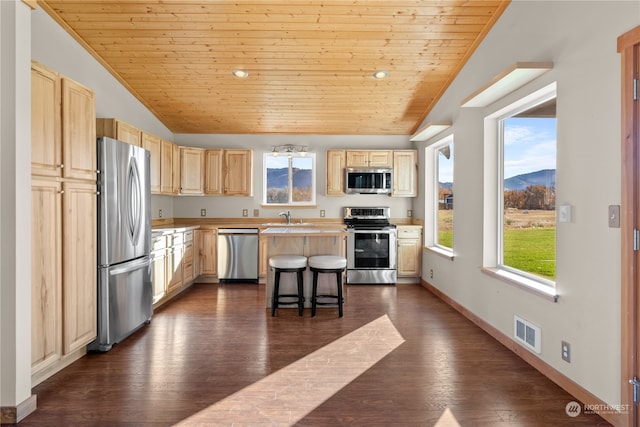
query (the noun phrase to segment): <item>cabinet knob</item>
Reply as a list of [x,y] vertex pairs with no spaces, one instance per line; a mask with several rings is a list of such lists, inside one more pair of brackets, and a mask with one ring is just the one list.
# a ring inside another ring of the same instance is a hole
[[60,190],[59,189],[58,194],[64,194],[65,191],[64,190]]
[[94,194],[99,195],[101,194],[100,191],[95,191],[97,192]]
[[62,169],[64,168],[64,164],[60,163],[61,164],[58,164],[55,166],[61,169]]

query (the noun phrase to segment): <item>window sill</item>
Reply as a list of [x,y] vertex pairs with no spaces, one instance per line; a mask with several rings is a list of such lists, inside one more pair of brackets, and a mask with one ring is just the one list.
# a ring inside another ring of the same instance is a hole
[[501,269],[495,268],[490,268],[482,267],[481,271],[490,276],[498,279],[505,283],[509,284],[538,296],[540,296],[552,302],[557,302],[559,296],[557,294],[554,289],[551,288],[535,281]]
[[454,256],[453,251],[444,249],[436,246],[427,246],[423,248],[435,254],[448,259],[452,261],[454,260]]

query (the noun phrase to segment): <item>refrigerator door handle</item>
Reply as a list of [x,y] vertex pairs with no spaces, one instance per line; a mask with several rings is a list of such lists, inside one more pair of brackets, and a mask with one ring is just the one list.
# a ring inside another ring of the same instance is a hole
[[142,200],[142,193],[139,169],[135,158],[131,158],[131,162],[129,167],[127,191],[127,208],[128,212],[127,216],[129,232],[133,243],[137,245],[140,234],[142,215],[141,217],[142,210],[141,206]]
[[144,257],[130,262],[125,263],[124,265],[112,267],[109,268],[109,275],[116,275],[125,273],[137,270],[144,266],[149,265],[150,261],[149,255]]

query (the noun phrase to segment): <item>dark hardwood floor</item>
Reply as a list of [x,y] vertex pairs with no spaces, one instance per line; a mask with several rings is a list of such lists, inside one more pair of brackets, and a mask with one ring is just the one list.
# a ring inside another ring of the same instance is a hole
[[[596,415],[567,416],[565,407],[573,398],[431,293],[418,285],[376,286],[353,285],[345,287],[345,316],[339,319],[336,308],[320,308],[314,319],[307,310],[301,319],[294,308],[280,309],[273,319],[265,308],[264,286],[252,284],[198,284],[155,313],[151,323],[107,353],[91,354],[34,388],[39,408],[18,425],[25,426],[165,426],[181,423],[189,425],[187,418],[201,411],[386,314],[405,341],[294,424],[302,426],[537,426],[581,426],[610,425]],[[324,366],[317,366],[317,383],[321,384],[325,375]],[[232,425],[266,425],[252,419]],[[199,425],[231,425],[231,421],[219,423],[212,420]],[[340,362],[348,366],[351,357],[346,353]],[[284,425],[277,420],[267,425]]]

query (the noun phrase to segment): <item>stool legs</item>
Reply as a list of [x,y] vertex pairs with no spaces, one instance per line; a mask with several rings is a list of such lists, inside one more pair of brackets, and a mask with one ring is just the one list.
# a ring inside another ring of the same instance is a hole
[[[281,304],[298,304],[298,315],[303,317],[304,303],[305,300],[303,290],[303,273],[305,269],[285,269],[275,268],[274,285],[272,300],[271,315],[275,317],[275,312],[280,303],[280,298],[297,298],[297,301],[293,302],[284,302]],[[296,273],[297,289],[297,294],[286,294],[280,295],[280,280],[282,272],[291,273]]]
[[[312,317],[316,316],[316,305],[329,305],[334,303],[318,302],[318,298],[331,298],[335,299],[339,310],[339,317],[343,317],[343,291],[342,274],[345,269],[333,269],[329,270],[325,269],[319,269],[311,268],[313,273],[312,292],[312,298],[311,302],[312,306]],[[317,295],[317,285],[319,273],[335,273],[336,275],[337,295]]]

